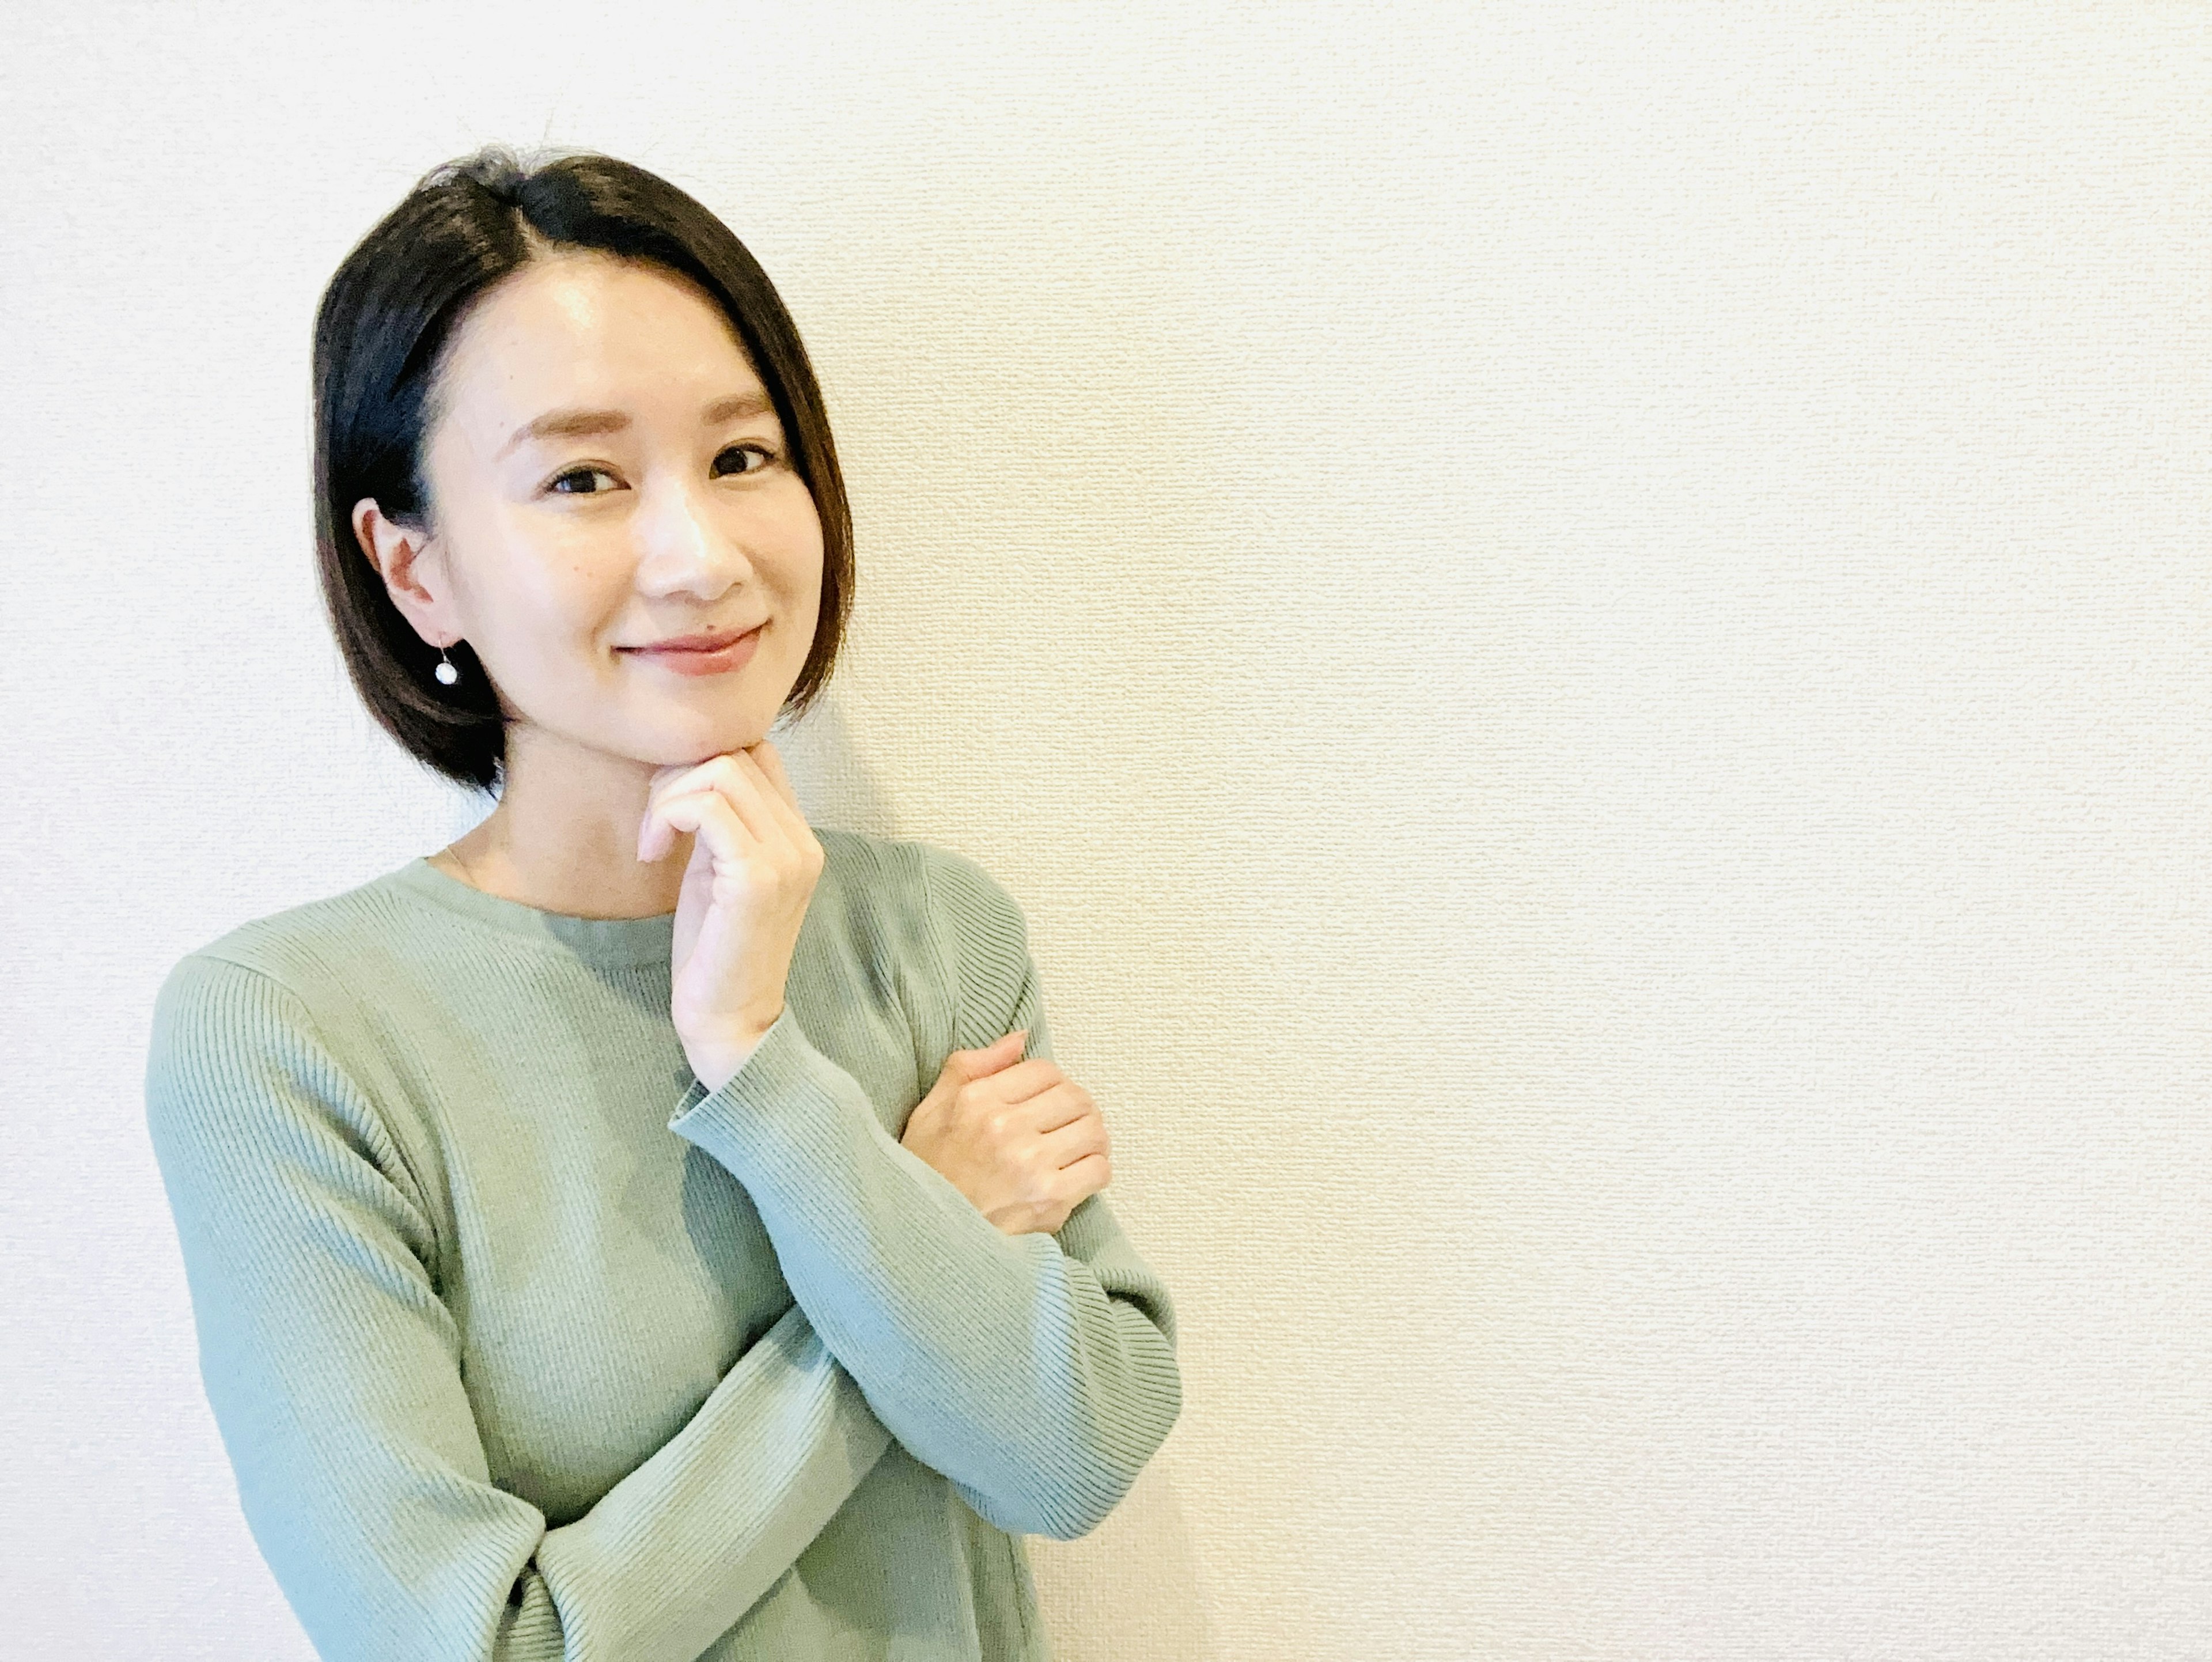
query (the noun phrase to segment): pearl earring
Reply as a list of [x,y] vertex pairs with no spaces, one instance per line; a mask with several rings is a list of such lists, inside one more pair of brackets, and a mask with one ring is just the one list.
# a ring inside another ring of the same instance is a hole
[[434,676],[441,685],[451,686],[457,683],[459,678],[459,672],[447,655],[445,648],[441,648],[441,661],[434,670]]

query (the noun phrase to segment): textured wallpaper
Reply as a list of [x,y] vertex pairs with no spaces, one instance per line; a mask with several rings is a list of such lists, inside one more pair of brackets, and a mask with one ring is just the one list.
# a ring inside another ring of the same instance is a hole
[[602,149],[667,174],[724,216],[775,278],[816,357],[855,502],[860,605],[834,695],[782,743],[816,821],[933,840],[981,860],[1026,908],[1061,1062],[1106,1111],[1122,1221],[1179,1299],[1185,1413],[1137,1489],[1092,1537],[1032,1548],[1065,1662],[2198,1658],[2212,1653],[2212,898],[2207,486],[2212,484],[2212,15],[2199,5],[574,5],[46,6],[13,15],[0,68],[3,685],[16,785],[7,805],[5,1269],[10,1505],[0,1510],[0,1600],[22,1655],[301,1659],[310,1652],[246,1534],[198,1376],[190,1309],[138,1098],[152,990],[190,946],[441,845],[481,813],[401,758],[352,702],[313,587],[307,464],[308,321],[335,262],[424,168],[487,140]]

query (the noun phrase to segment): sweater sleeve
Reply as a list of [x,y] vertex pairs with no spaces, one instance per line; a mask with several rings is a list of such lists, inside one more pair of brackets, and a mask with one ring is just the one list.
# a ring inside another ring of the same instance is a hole
[[[945,1476],[969,1506],[1002,1531],[1073,1539],[1089,1532],[1120,1502],[1180,1415],[1174,1309],[1164,1283],[1134,1251],[1101,1193],[1085,1198],[1056,1233],[1004,1234],[951,1182],[890,1135],[862,1085],[811,1044],[788,1006],[735,1075],[711,1093],[696,1079],[679,1103],[670,1128],[717,1158],[750,1191],[795,1296],[880,1418],[913,1457]],[[965,856],[915,843],[946,970],[957,978],[953,1048],[974,1048],[1026,1026],[1030,1056],[1051,1055],[1039,981],[1019,910],[1005,889]]]
[[420,1190],[374,1107],[326,1049],[300,997],[257,969],[194,953],[176,965],[157,995],[146,1081],[147,1123],[178,1230],[198,1336],[201,1373],[253,1537],[303,1627],[323,1658],[430,1662],[614,1659],[691,1662],[785,1573],[890,1444],[860,1391],[795,1305],[728,1370],[686,1424],[578,1519],[555,1529],[534,1505],[493,1484],[460,1369],[459,1332],[433,1282],[434,1235]]

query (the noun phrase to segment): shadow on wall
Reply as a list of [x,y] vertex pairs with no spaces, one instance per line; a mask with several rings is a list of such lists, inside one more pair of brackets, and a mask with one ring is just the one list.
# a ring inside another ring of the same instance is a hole
[[1039,1599],[1058,1662],[1201,1662],[1216,1653],[1186,1520],[1168,1470],[1156,1456],[1121,1503],[1091,1534],[1073,1543],[1032,1536],[1025,1542],[1036,1574]]
[[811,825],[846,828],[872,835],[896,837],[905,834],[898,828],[896,814],[877,776],[857,749],[834,687],[805,715],[794,721],[781,717],[768,734],[789,772]]
[[[1070,1543],[1040,1536],[1026,1537],[1042,1610],[1059,1662],[1201,1662],[1214,1651],[1185,1518],[1164,1464],[1156,1457],[1118,1507],[1091,1534]],[[853,742],[852,731],[834,688],[801,720],[772,728],[770,737],[787,762],[811,822],[889,837],[906,835],[878,776]]]

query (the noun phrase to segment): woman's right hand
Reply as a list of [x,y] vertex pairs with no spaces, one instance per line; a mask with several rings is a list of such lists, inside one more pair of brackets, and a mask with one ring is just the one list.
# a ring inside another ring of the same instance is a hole
[[1027,1031],[1021,1029],[982,1049],[951,1051],[932,1089],[909,1116],[900,1141],[954,1184],[991,1223],[1007,1234],[1058,1232],[1079,1202],[1107,1187],[1111,1178],[1109,1140],[1103,1117],[1090,1094],[1048,1058],[1020,1060]]

